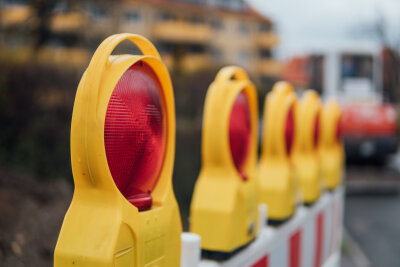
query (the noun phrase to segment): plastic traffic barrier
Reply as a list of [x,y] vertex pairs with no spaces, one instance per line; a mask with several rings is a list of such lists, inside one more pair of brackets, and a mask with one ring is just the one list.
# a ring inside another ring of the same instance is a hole
[[190,231],[201,236],[202,257],[220,259],[227,259],[254,240],[258,231],[256,176],[258,114],[256,89],[242,68],[232,66],[221,69],[208,90],[205,103],[203,120],[202,143],[202,165],[200,174],[196,183],[191,204],[190,219]]
[[[75,189],[72,202],[65,216],[54,254],[54,266],[180,266],[180,245],[181,225],[179,211],[172,188],[172,172],[175,149],[175,116],[173,90],[168,72],[154,46],[145,38],[132,34],[118,34],[109,37],[98,47],[78,86],[74,106],[71,129],[71,158]],[[111,55],[115,47],[124,40],[128,40],[142,51],[143,55]]]
[[342,112],[338,102],[331,100],[324,104],[321,114],[319,151],[320,159],[321,173],[325,187],[331,191],[341,184],[343,178],[344,158],[344,151],[341,139],[340,119]]
[[291,162],[290,156],[295,133],[295,118],[297,111],[297,99],[292,86],[286,82],[278,82],[266,97],[264,106],[262,148],[259,166],[258,183],[259,181],[259,202],[267,205],[268,209],[268,220],[270,224],[280,224],[294,215],[296,204],[297,184]]
[[192,267],[274,267],[340,267],[343,211],[344,192],[343,187],[339,186],[333,192],[324,192],[318,200],[311,206],[300,206],[292,217],[279,227],[263,226],[254,242],[226,261],[219,261],[204,259],[197,265],[192,265]]
[[295,135],[293,147],[292,159],[298,181],[299,188],[302,199],[305,204],[312,204],[319,198],[322,188],[322,182],[320,174],[320,167],[317,152],[319,141],[319,130],[321,106],[319,96],[314,90],[307,90],[303,95],[299,102],[298,111],[296,114],[296,122]]

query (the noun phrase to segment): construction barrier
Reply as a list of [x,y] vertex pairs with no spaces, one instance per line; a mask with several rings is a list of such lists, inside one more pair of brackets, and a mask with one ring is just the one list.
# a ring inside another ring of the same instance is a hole
[[[196,249],[193,244],[189,254],[182,255],[181,267],[197,266],[202,267],[295,267],[316,267],[320,266],[329,267],[340,267],[340,248],[341,250],[342,231],[344,188],[340,187],[331,192],[326,192],[322,194],[319,200],[309,207],[305,206],[298,207],[293,217],[279,227],[264,225],[253,243],[226,261],[216,261],[208,259],[198,260],[194,257],[190,259],[184,255],[200,255],[200,248]],[[184,237],[182,240],[182,247],[187,247]],[[264,219],[265,212],[259,215]],[[183,237],[188,233],[182,233]]]
[[[175,149],[175,115],[173,90],[169,75],[155,47],[145,38],[132,34],[117,34],[109,37],[99,46],[79,84],[75,100],[71,128],[71,158],[75,189],[73,199],[64,219],[54,254],[54,266],[124,266],[151,267],[159,266],[206,267],[228,266],[269,267],[300,267],[339,266],[344,198],[343,177],[343,151],[338,123],[341,115],[340,107],[332,100],[323,106],[317,93],[309,89],[298,102],[291,84],[278,82],[265,100],[261,157],[257,165],[258,123],[257,90],[244,70],[234,66],[221,68],[208,90],[204,109],[202,143],[202,167],[195,187],[190,210],[190,233],[182,233],[179,210],[172,188],[172,171]],[[142,51],[143,55],[112,55],[113,50],[126,39]]]

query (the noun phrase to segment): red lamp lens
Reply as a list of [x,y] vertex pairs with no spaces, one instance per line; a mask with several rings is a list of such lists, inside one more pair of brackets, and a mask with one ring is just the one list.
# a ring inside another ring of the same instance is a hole
[[288,155],[290,155],[293,143],[294,137],[295,128],[294,120],[293,107],[291,107],[288,112],[287,118],[286,119],[285,132],[285,136],[286,150]]
[[314,139],[313,137],[314,144],[315,149],[318,145],[319,141],[319,136],[320,114],[318,113],[315,119],[314,130]]
[[141,210],[151,208],[151,198],[150,193],[153,189],[158,179],[163,163],[166,146],[166,123],[165,106],[160,82],[150,66],[143,62],[138,62],[130,67],[122,76],[114,89],[107,108],[104,130],[104,138],[106,155],[109,168],[115,183],[122,194],[133,204]]
[[250,120],[249,107],[246,95],[242,91],[237,97],[235,101],[230,115],[229,132],[230,147],[234,164],[240,173],[241,177],[246,180],[246,178],[243,172],[244,164],[246,160],[248,153],[250,141],[251,129]]

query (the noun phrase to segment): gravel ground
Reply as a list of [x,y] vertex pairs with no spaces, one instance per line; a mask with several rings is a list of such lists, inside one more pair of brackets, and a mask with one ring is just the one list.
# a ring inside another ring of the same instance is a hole
[[72,197],[72,187],[63,181],[57,181],[50,183],[41,183],[28,176],[0,169],[0,266],[5,267],[30,266],[53,266],[53,253],[63,218]]

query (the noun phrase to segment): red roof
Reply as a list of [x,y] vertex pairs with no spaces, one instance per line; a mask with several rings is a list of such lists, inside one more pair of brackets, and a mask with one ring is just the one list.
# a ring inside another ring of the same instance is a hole
[[282,79],[287,81],[293,84],[294,86],[299,87],[306,87],[309,83],[309,76],[307,72],[308,57],[294,57],[288,62],[284,68],[282,75]]

